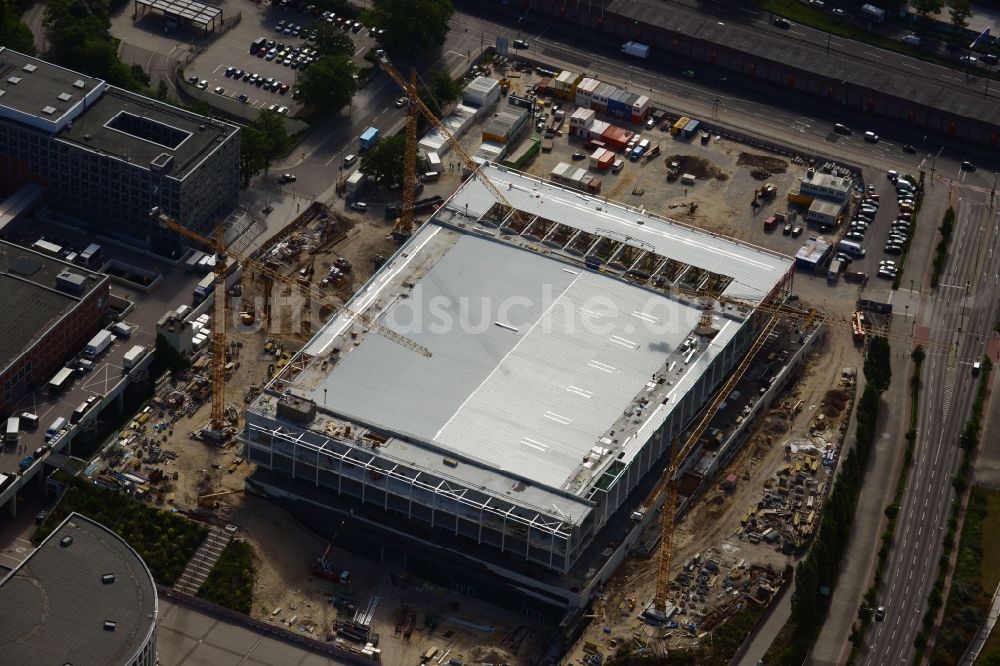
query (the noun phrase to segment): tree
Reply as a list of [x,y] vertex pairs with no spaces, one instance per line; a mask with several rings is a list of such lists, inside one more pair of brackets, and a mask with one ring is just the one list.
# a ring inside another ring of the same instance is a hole
[[321,112],[334,113],[348,105],[357,89],[356,66],[344,56],[326,56],[313,63],[300,79],[294,98],[306,106],[311,107]]
[[249,185],[250,180],[257,175],[268,170],[273,159],[281,155],[288,149],[289,139],[284,123],[283,117],[273,111],[263,110],[257,119],[241,130],[241,154],[240,158],[241,170],[245,186]]
[[12,7],[9,0],[0,0],[0,43],[11,49],[33,56],[36,52],[32,31],[20,20],[20,13],[16,5]]
[[968,20],[972,13],[970,0],[949,0],[950,10],[950,22],[956,28],[966,28]]
[[431,71],[426,80],[427,84],[426,88],[421,88],[420,97],[440,119],[444,107],[451,102],[455,101],[461,95],[462,89],[458,82],[453,79],[446,70],[436,69]]
[[380,138],[363,155],[359,169],[363,173],[374,177],[379,181],[385,183],[401,183],[403,179],[403,167],[405,147],[405,136],[401,134],[390,138]]
[[423,52],[435,49],[443,45],[449,30],[450,20],[454,12],[451,0],[374,0],[370,14],[372,23],[385,30],[382,40],[384,47],[391,53],[407,57],[411,57]]
[[268,164],[267,153],[267,141],[263,134],[251,125],[241,130],[240,135],[240,169],[243,179],[244,187],[249,186],[250,181],[264,170]]
[[943,8],[944,4],[944,0],[911,0],[911,5],[922,18],[928,18],[930,14],[935,14]]
[[288,149],[289,139],[282,116],[273,111],[264,110],[251,125],[256,130],[261,133],[263,140],[264,153],[266,158],[266,168],[269,168],[272,159],[282,154]]
[[317,30],[317,36],[314,42],[316,48],[320,56],[344,56],[349,58],[353,56],[355,50],[355,46],[349,35],[338,27],[336,27],[340,24],[323,22]]

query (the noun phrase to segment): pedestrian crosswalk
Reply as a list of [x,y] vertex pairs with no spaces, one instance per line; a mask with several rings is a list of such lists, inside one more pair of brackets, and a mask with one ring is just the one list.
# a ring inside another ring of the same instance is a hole
[[946,369],[943,388],[943,418],[945,422],[948,419],[957,376],[957,365],[952,365]]

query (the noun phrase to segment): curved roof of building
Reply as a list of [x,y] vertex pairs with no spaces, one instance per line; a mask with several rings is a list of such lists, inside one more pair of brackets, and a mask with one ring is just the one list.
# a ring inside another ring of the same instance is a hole
[[[0,582],[0,651],[6,664],[71,664],[75,666],[110,666],[129,663],[151,635],[157,617],[157,600],[155,583],[149,570],[137,553],[110,529],[73,512],[46,538],[38,548]],[[107,574],[114,574],[113,582],[102,579]],[[72,542],[64,545],[64,539],[70,537]]]

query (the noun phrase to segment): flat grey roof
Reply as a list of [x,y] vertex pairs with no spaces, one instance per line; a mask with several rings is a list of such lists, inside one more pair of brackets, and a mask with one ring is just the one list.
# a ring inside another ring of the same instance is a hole
[[[117,88],[111,88],[59,135],[60,139],[83,147],[130,161],[137,166],[148,169],[151,162],[165,152],[174,157],[173,168],[166,173],[174,178],[182,178],[220,145],[220,141],[238,132],[238,126],[216,119],[210,119],[176,107]],[[141,138],[107,125],[122,112],[173,128],[186,135],[177,146]]]
[[[904,100],[909,100],[964,117],[974,118],[992,125],[997,123],[997,96],[992,92],[984,96],[985,83],[981,77],[966,78],[965,82],[951,78],[957,71],[883,50],[883,60],[867,59],[864,55],[835,48],[828,52],[826,43],[814,43],[783,31],[747,23],[738,18],[722,19],[676,3],[670,4],[670,11],[665,11],[662,0],[608,0],[605,11],[708,42],[727,45],[772,61],[815,73],[837,81],[845,81],[853,86],[874,90]],[[897,60],[911,63],[920,69],[910,72],[900,67]],[[877,48],[859,44],[871,50]]]
[[[37,341],[58,319],[71,310],[98,284],[108,278],[81,268],[5,241],[0,241],[0,310],[6,314],[4,324],[0,329],[0,370],[4,369],[24,351]],[[56,276],[65,269],[85,278],[82,294],[71,294],[56,290]]]
[[[109,529],[74,512],[30,555],[0,582],[0,651],[6,664],[71,664],[75,666],[104,666],[128,663],[147,638],[156,618],[157,604],[155,584],[145,563],[122,539]],[[105,584],[101,576],[111,573],[116,577],[113,583]],[[106,620],[117,623],[113,632],[103,629]],[[64,537],[72,537],[72,543],[65,548],[59,544]]]
[[[709,340],[691,335],[699,323],[700,302],[624,279],[617,270],[595,271],[585,268],[582,257],[482,223],[495,200],[479,181],[471,178],[349,301],[350,309],[365,313],[432,351],[430,359],[398,346],[342,317],[331,318],[302,350],[307,363],[287,389],[315,401],[321,413],[308,429],[327,437],[348,423],[389,435],[377,448],[381,457],[488,494],[526,505],[568,522],[578,522],[589,510],[584,501],[614,463],[629,463],[709,365],[730,344],[751,311],[731,306],[711,313],[717,333]],[[513,205],[575,230],[628,241],[631,245],[735,278],[723,291],[760,299],[779,285],[791,268],[793,259],[488,165],[486,172]],[[252,409],[266,418],[275,419],[273,397],[260,398]]]
[[521,248],[477,236],[463,235],[428,269],[406,299],[396,300],[380,320],[432,351],[428,360],[378,335],[370,335],[342,359],[306,396],[344,417],[417,438],[454,454],[554,489],[563,488],[591,450],[662,365],[668,353],[677,349],[698,323],[700,309],[631,284]]
[[[43,60],[0,47],[0,109],[6,109],[56,122],[97,88],[106,85],[103,81],[54,65]],[[48,109],[48,113],[43,113],[43,109]]]

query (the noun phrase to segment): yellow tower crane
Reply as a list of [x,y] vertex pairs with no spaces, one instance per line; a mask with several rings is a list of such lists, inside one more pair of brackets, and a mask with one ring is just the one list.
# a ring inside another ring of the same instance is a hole
[[[453,136],[446,126],[435,116],[419,98],[412,73],[411,82],[407,83],[387,59],[383,58],[378,62],[381,68],[406,94],[409,101],[408,124],[419,111],[445,138],[462,160],[465,166],[490,193],[498,203],[507,208],[511,216],[523,226],[526,222],[520,211],[510,204],[504,195],[483,173],[480,166],[465,149],[459,140]],[[415,175],[416,127],[414,122],[413,160],[407,157],[407,164],[412,166]],[[413,212],[412,214],[413,202],[412,193],[415,186],[415,182],[408,188],[411,192],[409,210],[412,229]],[[406,193],[404,193],[404,218],[406,214]]]
[[426,357],[430,357],[432,353],[428,349],[378,322],[367,315],[350,310],[340,301],[328,295],[311,283],[305,284],[225,246],[223,230],[218,226],[213,237],[204,236],[183,226],[156,207],[150,211],[150,217],[160,225],[202,245],[216,253],[214,293],[215,301],[214,306],[215,318],[212,337],[213,352],[212,371],[212,399],[211,428],[221,434],[225,424],[225,389],[226,299],[225,280],[227,260],[234,260],[274,281],[287,285],[331,307],[333,312],[343,314],[390,340]]
[[407,118],[405,137],[403,193],[401,217],[396,220],[393,236],[403,241],[412,235],[414,220],[414,205],[416,184],[417,134],[418,109],[414,101],[417,97],[416,70],[411,67],[409,84],[406,88],[408,103],[406,114]]

